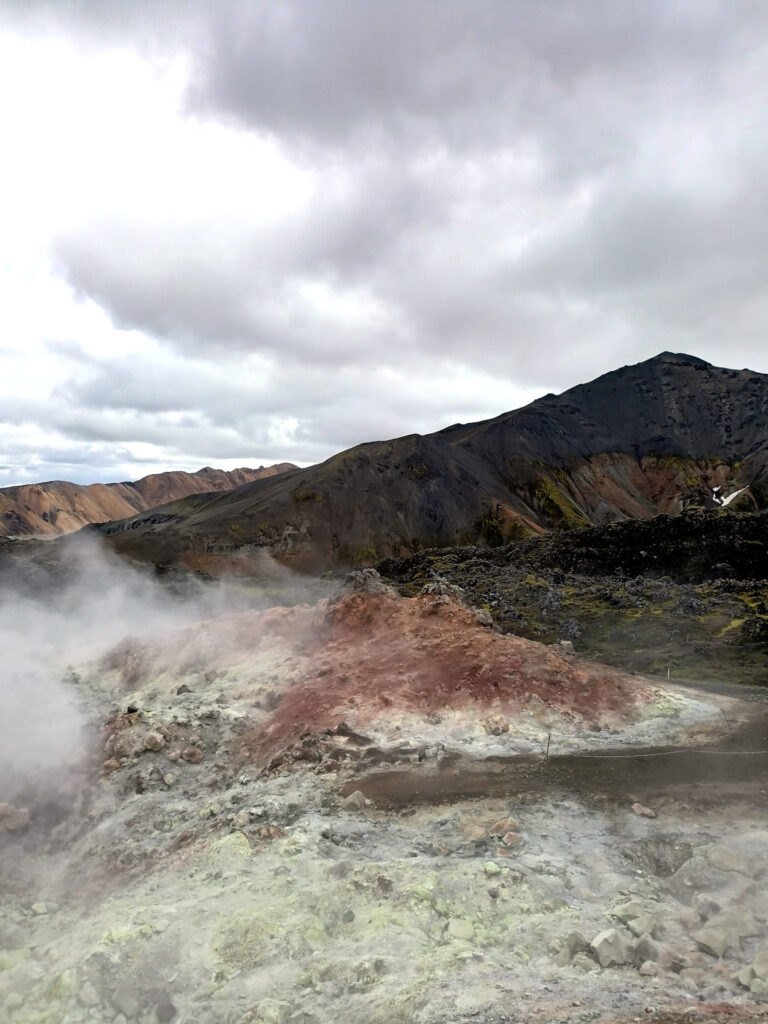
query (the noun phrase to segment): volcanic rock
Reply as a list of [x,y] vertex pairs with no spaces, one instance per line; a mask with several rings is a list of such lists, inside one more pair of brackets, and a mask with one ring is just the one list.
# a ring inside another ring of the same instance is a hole
[[660,973],[661,969],[658,964],[653,961],[649,960],[641,964],[638,970],[639,974],[644,977],[655,977]]
[[144,738],[144,749],[151,751],[158,751],[165,746],[165,739],[161,733],[152,731],[146,734]]
[[754,958],[751,966],[754,973],[757,977],[763,981],[768,981],[768,947],[758,953]]
[[634,814],[642,817],[655,818],[656,816],[655,812],[651,809],[639,803],[636,802],[632,804],[632,810]]
[[699,948],[713,956],[720,958],[732,946],[733,941],[727,932],[721,929],[709,927],[704,928],[692,933],[692,937],[699,947]]
[[632,951],[635,960],[641,964],[650,961],[655,962],[660,959],[660,951],[658,946],[653,940],[650,935],[644,934],[635,944]]
[[361,791],[356,790],[345,798],[342,802],[342,806],[346,809],[363,810],[370,803]]
[[606,929],[598,934],[590,943],[590,947],[601,967],[605,968],[610,966],[623,964],[627,962],[627,953],[624,940],[616,929]]
[[707,859],[712,866],[722,871],[736,872],[741,873],[747,873],[749,869],[749,864],[745,857],[741,854],[723,845],[711,845],[706,850],[706,855]]
[[509,722],[501,716],[491,716],[483,723],[485,731],[490,735],[499,736],[509,731]]

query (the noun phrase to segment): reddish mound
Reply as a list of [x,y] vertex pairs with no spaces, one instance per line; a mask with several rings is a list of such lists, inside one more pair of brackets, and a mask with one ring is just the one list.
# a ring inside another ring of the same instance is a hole
[[[450,598],[430,596],[406,599],[387,594],[351,593],[329,607],[325,617],[314,622],[310,640],[301,653],[308,657],[303,670],[284,694],[265,729],[253,730],[244,739],[249,757],[259,760],[274,754],[308,733],[334,728],[341,718],[357,730],[373,729],[398,713],[428,716],[450,709],[517,716],[527,704],[593,723],[609,718],[614,722],[631,720],[638,705],[652,697],[651,687],[606,666],[582,662],[562,651],[513,636],[498,634],[478,624],[472,611]],[[285,624],[280,610],[265,614],[261,627],[280,632]]]

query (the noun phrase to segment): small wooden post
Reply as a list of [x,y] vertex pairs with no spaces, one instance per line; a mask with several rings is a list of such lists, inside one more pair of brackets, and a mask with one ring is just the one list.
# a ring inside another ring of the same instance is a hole
[[548,732],[547,741],[546,755],[546,759],[548,759],[549,755],[550,744],[551,736],[551,732],[552,731]]

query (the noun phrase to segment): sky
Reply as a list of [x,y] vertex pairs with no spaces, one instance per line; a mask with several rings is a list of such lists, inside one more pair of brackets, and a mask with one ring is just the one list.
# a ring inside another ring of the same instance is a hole
[[4,146],[0,180],[0,485],[55,479],[82,482],[130,479],[168,469],[316,462],[354,444],[489,417],[666,350],[691,353],[717,364],[768,372],[768,3],[758,0],[204,0],[6,0],[0,7],[0,109]]

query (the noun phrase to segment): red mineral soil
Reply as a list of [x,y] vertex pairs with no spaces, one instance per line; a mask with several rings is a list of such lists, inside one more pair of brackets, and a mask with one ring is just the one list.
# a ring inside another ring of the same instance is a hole
[[548,647],[513,635],[501,635],[478,623],[475,613],[452,597],[429,595],[405,599],[386,591],[379,593],[353,592],[330,604],[323,615],[312,609],[272,609],[262,615],[259,630],[298,636],[301,616],[306,618],[306,631],[300,656],[303,663],[267,723],[246,733],[242,749],[251,760],[263,762],[303,738],[336,728],[341,720],[352,730],[402,743],[414,734],[413,722],[440,722],[445,715],[459,717],[462,722],[483,723],[487,733],[503,733],[527,710],[533,710],[541,721],[548,713],[575,723],[620,727],[636,719],[646,703],[659,695],[653,684],[609,667],[577,660],[563,648]]

